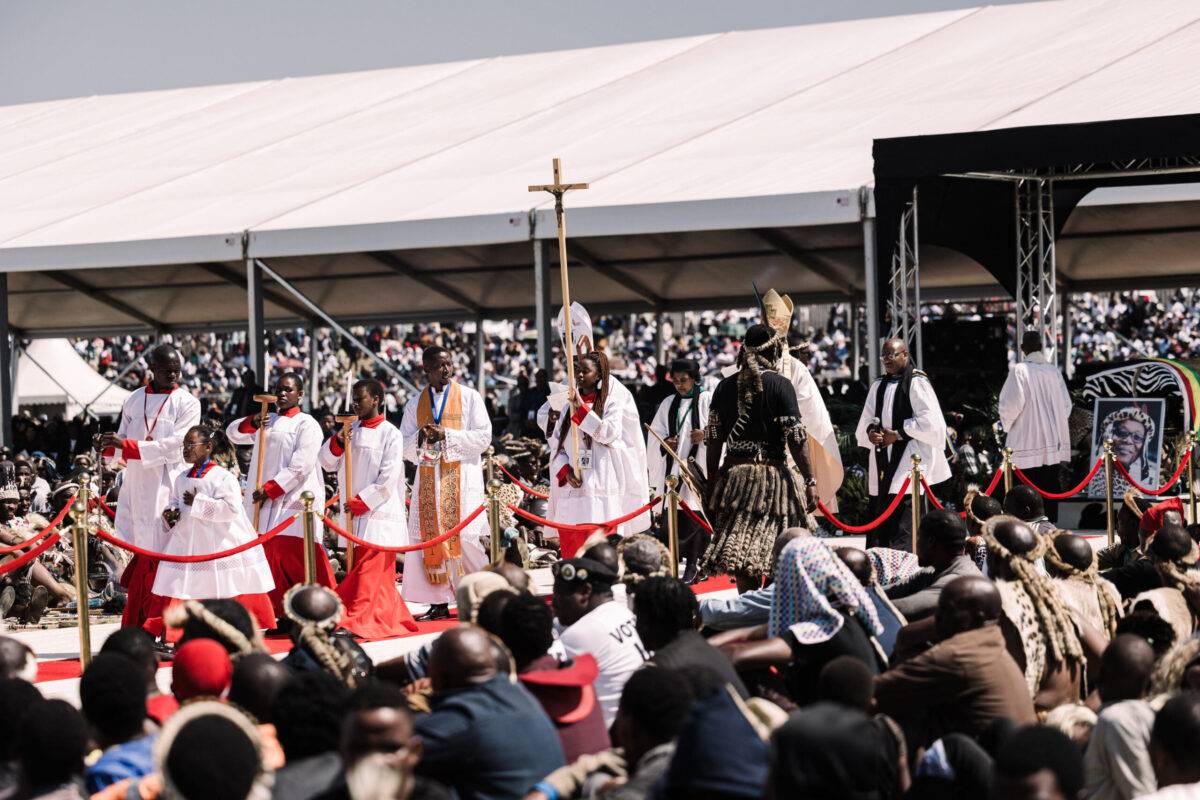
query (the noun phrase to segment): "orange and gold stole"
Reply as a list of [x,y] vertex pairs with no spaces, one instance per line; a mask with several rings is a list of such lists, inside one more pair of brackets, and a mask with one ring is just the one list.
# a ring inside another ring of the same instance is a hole
[[[435,538],[460,522],[460,461],[446,461],[444,454],[447,442],[443,441],[439,480],[438,469],[433,465],[418,466],[419,482],[418,504],[421,542]],[[460,565],[461,547],[459,537],[455,536],[440,544],[424,550],[424,566],[427,579],[433,585],[447,584],[451,563]],[[440,424],[445,429],[461,430],[463,417],[461,387],[455,382],[450,380],[443,414]],[[427,386],[420,394],[417,412],[418,427],[434,423],[432,402]]]

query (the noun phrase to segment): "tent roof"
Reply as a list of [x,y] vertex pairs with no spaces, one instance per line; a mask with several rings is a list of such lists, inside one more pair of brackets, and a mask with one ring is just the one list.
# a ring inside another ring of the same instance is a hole
[[[1189,0],[1158,0],[1149,15],[1144,0],[1061,0],[703,36],[334,75],[83,98],[0,108],[0,269],[37,273],[11,278],[13,325],[32,335],[129,328],[240,325],[245,315],[243,248],[298,284],[331,313],[348,321],[532,313],[531,240],[555,235],[549,197],[528,194],[526,185],[548,182],[550,157],[563,157],[567,180],[588,180],[593,187],[568,199],[579,297],[609,309],[703,307],[746,296],[750,276],[812,301],[852,296],[863,290],[861,217],[871,214],[872,141],[877,138],[1200,111],[1200,89],[1193,82],[1200,45],[1200,7]],[[1129,241],[1099,247],[1104,237],[1133,231],[1139,253],[1164,247],[1168,261],[1196,248],[1200,190],[1175,187],[1173,196],[1112,190],[1088,199],[1067,225],[1059,257],[1064,273],[1081,282],[1128,273]],[[985,270],[964,258],[933,253],[923,259],[923,288],[962,292],[996,284]],[[269,321],[303,319],[298,310],[267,299]],[[1168,215],[1171,230],[1145,237],[1148,220]]]
[[98,416],[120,415],[125,400],[131,393],[126,389],[113,385],[89,366],[66,339],[39,339],[30,343],[19,355],[16,388],[16,403],[17,407],[35,405],[66,405],[69,416],[74,416],[85,405]]

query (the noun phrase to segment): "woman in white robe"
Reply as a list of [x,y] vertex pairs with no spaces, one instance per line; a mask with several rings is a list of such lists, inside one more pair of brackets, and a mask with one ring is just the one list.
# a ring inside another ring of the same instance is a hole
[[[235,476],[212,460],[211,431],[201,426],[193,426],[183,439],[184,462],[192,466],[175,479],[168,507],[163,514],[165,544],[162,552],[172,555],[185,556],[220,552],[253,540],[256,536],[244,510],[240,485]],[[263,629],[275,627],[275,619],[268,593],[275,587],[262,545],[257,545],[240,553],[209,561],[191,562],[160,561],[151,591],[165,600],[165,607],[187,600],[234,599],[243,604]],[[145,625],[155,633],[160,632],[161,620],[150,619]]]

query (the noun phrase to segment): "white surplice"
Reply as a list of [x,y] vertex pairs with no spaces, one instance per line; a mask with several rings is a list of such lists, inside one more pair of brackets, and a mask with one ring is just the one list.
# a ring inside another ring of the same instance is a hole
[[819,389],[807,367],[801,361],[785,353],[781,366],[780,374],[792,382],[797,398],[797,402],[803,424],[808,435],[810,465],[817,483],[817,496],[831,512],[837,513],[837,493],[843,481],[844,472],[835,430]]
[[[896,494],[910,473],[912,465],[911,456],[915,454],[921,457],[920,469],[929,485],[934,485],[951,477],[951,471],[945,454],[946,436],[946,425],[940,404],[931,384],[922,374],[915,374],[910,385],[910,401],[913,417],[902,421],[903,433],[910,437],[909,441],[900,441],[885,450],[885,457],[890,455],[892,447],[905,447],[889,487],[885,487],[887,494]],[[885,392],[880,424],[885,428],[891,428],[893,403],[901,381],[886,381],[882,378],[876,380],[870,388],[857,429],[858,446],[868,449],[870,456],[868,475],[870,496],[876,496],[880,493],[875,447],[867,437],[867,429],[876,413],[876,397],[881,388]]]
[[[691,440],[692,424],[691,404],[696,402],[698,410],[699,431],[703,431],[707,427],[712,394],[708,392],[702,392],[695,398],[682,398],[679,405],[677,430],[678,444],[674,449],[684,460],[693,455],[702,470],[706,468],[706,448],[704,444],[693,445]],[[652,436],[647,442],[647,459],[650,487],[654,495],[664,494],[667,474],[666,463],[669,457],[657,441]],[[676,396],[671,396],[662,401],[651,424],[651,429],[665,440],[669,438],[671,409]],[[687,484],[680,481],[680,496],[693,510],[702,511],[702,502]],[[673,459],[671,474],[678,476],[680,472],[679,463]]]
[[[322,433],[318,422],[311,416],[294,409],[291,415],[269,414],[266,429],[263,469],[263,485],[274,484],[283,494],[263,502],[259,522],[260,533],[269,531],[289,517],[297,515],[295,520],[280,535],[303,537],[303,504],[301,497],[304,491],[310,491],[315,495],[314,509],[320,512],[324,507],[324,480],[318,465],[318,457],[322,444]],[[229,423],[226,434],[235,445],[253,445],[244,501],[247,517],[253,521],[254,511],[252,488],[258,485],[257,476],[259,431],[250,429],[246,418]]]
[[200,402],[185,389],[176,388],[167,393],[154,392],[148,387],[140,387],[125,400],[117,434],[123,441],[122,447],[107,455],[110,459],[121,458],[125,463],[114,523],[116,535],[135,546],[161,552],[166,539],[160,517],[167,507],[175,478],[186,468],[181,450],[185,433],[200,422]]
[[[159,519],[166,540],[163,552],[173,555],[194,555],[218,552],[235,547],[257,538],[243,507],[241,488],[236,476],[214,463],[202,477],[191,477],[191,470],[182,472],[175,478],[169,505],[179,510],[181,516],[172,529]],[[200,600],[236,597],[240,595],[265,594],[275,587],[262,545],[257,545],[240,553],[215,560],[191,563],[159,562],[152,591],[162,597]],[[192,489],[196,492],[191,506],[184,504],[183,495]]]
[[[649,499],[646,446],[633,394],[615,379],[609,377],[609,390],[602,417],[589,409],[579,424],[581,457],[587,446],[583,433],[591,437],[592,467],[582,470],[582,486],[576,488],[569,485],[559,486],[558,475],[561,469],[570,464],[571,434],[559,452],[560,420],[549,443],[552,455],[550,471],[550,495],[554,521],[564,523],[602,523],[624,516],[645,505]],[[622,537],[647,530],[651,524],[650,513],[646,512],[620,525],[617,531]]]
[[999,396],[999,416],[1004,429],[1007,433],[1007,446],[1012,449],[1012,462],[1017,468],[1026,469],[1058,464],[1071,460],[1069,418],[1072,408],[1071,398],[1061,372],[1056,365],[1049,363],[1044,353],[1036,352],[1025,357],[1021,363],[1011,365],[1010,370]]
[[[403,438],[399,430],[389,422],[382,418],[374,427],[364,426],[361,419],[353,423],[350,435],[352,485],[347,497],[345,492],[340,505],[357,496],[369,509],[368,513],[354,515],[352,533],[369,543],[389,547],[401,546],[407,543],[406,524],[404,510],[405,488],[403,462]],[[318,460],[323,470],[339,473],[339,483],[344,482],[344,450],[336,445],[337,436],[333,436],[321,446]],[[340,509],[328,515],[340,525],[343,516]]]
[[[442,444],[443,460],[447,462],[459,462],[459,501],[460,519],[485,503],[485,493],[482,457],[492,441],[492,427],[483,399],[477,391],[458,383],[461,392],[462,410],[462,428],[457,430],[444,428],[446,439]],[[450,580],[444,584],[431,584],[425,574],[423,551],[405,553],[403,591],[406,600],[428,604],[452,604],[460,575],[457,567],[453,565],[447,570]],[[490,525],[485,509],[460,535],[463,575],[485,569],[489,562]],[[406,406],[402,424],[406,446],[404,457],[413,464],[419,464],[417,439],[420,426],[417,420],[418,398],[413,398]],[[421,490],[421,472],[419,468],[413,486],[409,523],[409,544],[416,544],[421,540],[418,496]],[[440,408],[448,385],[431,398],[432,408]],[[441,477],[441,462],[434,466],[435,478],[433,488],[436,497]],[[442,520],[443,525],[455,526],[460,520]],[[430,387],[426,386],[422,391],[429,393]]]

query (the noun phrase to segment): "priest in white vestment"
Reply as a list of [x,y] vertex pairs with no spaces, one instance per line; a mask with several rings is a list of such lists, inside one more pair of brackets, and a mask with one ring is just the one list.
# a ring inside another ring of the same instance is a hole
[[[133,546],[163,553],[167,535],[161,523],[162,512],[167,508],[175,478],[186,468],[183,461],[182,446],[185,433],[200,422],[200,404],[192,394],[178,386],[181,370],[181,359],[172,345],[164,344],[153,348],[149,358],[151,378],[147,385],[136,390],[125,400],[117,433],[101,434],[99,443],[107,460],[122,460],[125,464],[114,523],[116,535]],[[161,616],[163,600],[152,593],[158,561],[135,554],[120,579],[127,592],[127,602],[122,618],[122,627],[141,627],[149,618]]]
[[[257,533],[269,532],[292,516],[296,517],[281,533],[265,543],[264,547],[275,584],[271,599],[277,618],[284,619],[283,596],[291,587],[304,581],[303,518],[304,505],[301,496],[307,490],[315,496],[313,508],[320,514],[325,505],[325,483],[317,461],[323,438],[319,423],[311,416],[302,412],[299,405],[304,389],[303,381],[297,374],[289,372],[279,378],[275,387],[276,411],[267,415],[265,432],[261,489],[255,490],[260,484],[258,473],[261,416],[256,413],[230,423],[226,430],[227,437],[236,445],[253,445],[244,502],[247,519],[254,520],[256,500],[261,501]],[[323,543],[318,540],[316,582],[333,589],[336,581]]]
[[[1072,408],[1071,398],[1061,371],[1045,357],[1039,332],[1029,331],[1022,337],[1022,362],[1012,365],[999,396],[999,414],[1001,423],[1007,434],[1006,446],[1012,449],[1012,464],[1019,468],[1038,486],[1050,492],[1060,492],[1060,468],[1062,463],[1070,461],[1071,453],[1069,430],[1069,418]],[[1045,512],[1052,520],[1057,518],[1057,501],[1045,500]]]
[[[401,426],[406,446],[404,457],[418,466],[409,512],[409,542],[415,544],[436,538],[457,525],[486,500],[481,457],[492,442],[492,426],[482,397],[477,391],[453,380],[453,358],[446,349],[433,345],[422,353],[422,364],[429,384],[406,406]],[[460,576],[484,569],[489,564],[490,526],[486,511],[480,514],[458,535],[442,543],[423,550],[406,553],[404,563],[404,595],[410,601],[430,604],[430,609],[420,619],[441,619],[449,616],[448,605],[453,601]]]
[[[340,625],[363,639],[373,640],[389,638],[416,631],[417,626],[397,588],[396,553],[369,545],[393,548],[406,545],[407,537],[404,508],[405,490],[402,434],[383,414],[385,391],[379,380],[359,380],[352,388],[352,406],[359,419],[351,426],[349,447],[342,439],[340,430],[321,447],[319,463],[327,472],[339,472],[342,510],[353,516],[350,532],[368,544],[354,544],[353,563],[336,590],[346,609]],[[352,486],[346,489],[344,468],[347,448],[350,452]]]
[[[704,432],[707,427],[712,393],[701,390],[699,369],[696,360],[678,359],[671,364],[670,372],[676,393],[661,402],[651,423],[651,429],[669,445],[687,464],[694,477],[702,481],[706,455]],[[683,579],[689,582],[697,577],[699,564],[711,536],[688,513],[681,511],[678,518],[679,526],[678,536],[680,555],[687,563]],[[664,449],[654,437],[647,440],[647,459],[651,489],[654,495],[665,494],[667,475],[680,476],[681,468],[677,460]],[[681,480],[679,486],[681,500],[698,516],[703,513],[703,501],[688,483]]]
[[[952,476],[946,454],[946,423],[937,397],[927,375],[910,364],[907,347],[902,340],[892,339],[884,343],[882,354],[885,375],[875,381],[870,388],[856,432],[858,445],[870,451],[868,479],[872,516],[881,514],[900,490],[911,473],[913,454],[920,456],[920,470],[930,487],[948,479]],[[898,550],[912,551],[911,496],[908,489],[896,510],[882,525],[867,534],[867,547],[887,547]]]

